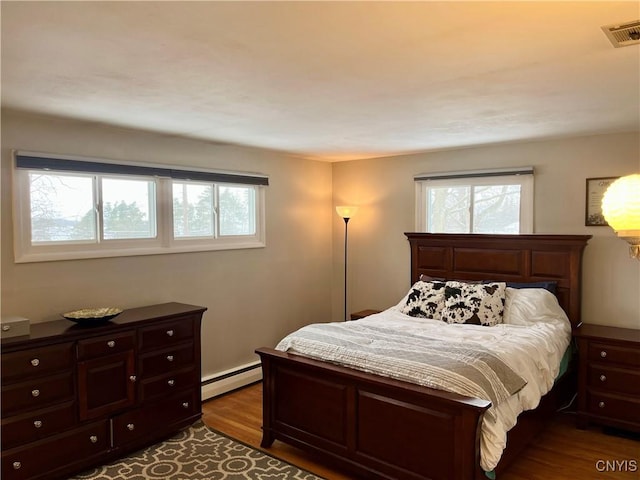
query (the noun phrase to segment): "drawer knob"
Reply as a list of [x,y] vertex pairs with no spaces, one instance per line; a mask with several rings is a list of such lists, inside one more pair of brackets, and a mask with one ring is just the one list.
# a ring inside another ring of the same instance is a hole
[[171,330],[167,330],[166,333],[169,337],[173,336],[174,334],[174,330],[170,329]]
[[107,342],[107,346],[110,348],[114,348],[116,344],[116,342],[112,340]]
[[183,408],[188,409],[189,407],[189,402],[183,402],[182,405]]
[[19,470],[21,467],[21,462],[17,461],[14,461],[12,465],[15,470]]
[[94,435],[93,435],[89,437],[90,442],[95,444],[96,442],[97,444],[98,438],[98,437]]
[[40,394],[40,390],[38,389],[33,389],[31,393],[32,397],[34,397],[34,398],[39,396]]
[[135,425],[133,423],[129,423],[128,425],[127,423],[127,428],[129,431],[133,431],[135,429]]
[[35,420],[33,423],[35,428],[39,428],[38,429],[42,427],[42,421],[38,420]]
[[40,360],[37,358],[35,358],[30,361],[30,362],[32,366],[36,367],[40,364]]
[[129,378],[129,380],[133,383],[135,383],[137,379],[137,376],[135,375],[131,375]]
[[172,387],[175,385],[175,380],[171,379],[167,381],[167,384]]
[[603,358],[606,358],[607,356],[607,352],[603,350],[600,352],[600,356]]
[[598,405],[600,407],[598,408],[603,408],[605,407],[605,403],[604,401],[600,401]]
[[174,357],[173,355],[169,355],[166,357],[167,361],[172,362],[174,361]]
[[599,378],[602,382],[606,381],[607,377],[603,374],[602,375],[601,374]]

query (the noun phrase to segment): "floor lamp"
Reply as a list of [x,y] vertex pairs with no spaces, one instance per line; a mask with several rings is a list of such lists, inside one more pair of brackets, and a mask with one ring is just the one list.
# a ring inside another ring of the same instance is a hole
[[350,219],[357,213],[358,207],[354,206],[337,206],[336,210],[339,216],[343,218],[345,223],[344,251],[344,318],[346,322],[348,320],[347,313],[347,256],[348,234],[348,223]]

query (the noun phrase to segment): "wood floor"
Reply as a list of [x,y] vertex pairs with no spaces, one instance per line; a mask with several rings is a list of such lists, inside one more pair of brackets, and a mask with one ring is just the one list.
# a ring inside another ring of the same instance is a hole
[[[596,426],[583,431],[575,428],[573,414],[557,414],[556,418],[521,455],[497,480],[608,480],[640,480],[640,440],[605,434]],[[262,385],[258,383],[213,399],[203,403],[203,420],[207,425],[255,447],[260,449],[262,416]],[[330,480],[349,480],[355,477],[325,467],[312,456],[276,440],[266,452]],[[598,471],[596,465],[606,466],[602,461],[616,462],[626,462],[627,467],[637,466],[626,471]]]

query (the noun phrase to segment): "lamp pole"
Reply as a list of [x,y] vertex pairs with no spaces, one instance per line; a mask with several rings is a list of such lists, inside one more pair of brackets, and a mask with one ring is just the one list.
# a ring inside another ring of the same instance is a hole
[[345,225],[344,246],[344,320],[347,321],[348,320],[347,313],[347,280],[347,268],[348,258],[347,254],[348,236],[348,223],[350,218],[354,216],[358,209],[358,206],[337,206],[336,210],[339,216],[341,216],[344,220]]
[[348,227],[349,217],[344,217],[345,227],[344,250],[344,320],[346,321],[348,320],[347,315],[347,261],[348,255],[347,257],[348,234]]

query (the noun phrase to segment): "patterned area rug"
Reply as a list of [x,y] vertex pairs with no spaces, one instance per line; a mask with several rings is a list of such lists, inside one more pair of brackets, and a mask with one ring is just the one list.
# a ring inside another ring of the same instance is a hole
[[83,473],[69,480],[217,480],[221,479],[238,480],[252,479],[259,480],[324,480],[317,476],[214,431],[200,421],[167,440],[112,463]]

